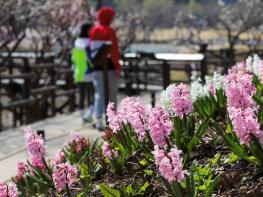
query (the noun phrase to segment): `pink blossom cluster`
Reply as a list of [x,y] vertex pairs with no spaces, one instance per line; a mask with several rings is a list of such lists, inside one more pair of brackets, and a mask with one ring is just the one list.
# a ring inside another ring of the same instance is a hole
[[176,116],[182,117],[192,112],[193,110],[193,103],[190,97],[190,91],[186,85],[182,84],[179,85],[174,87],[174,88],[171,95],[172,101],[172,109]]
[[263,61],[259,56],[255,54],[256,55],[250,56],[246,59],[247,60],[236,64],[235,66],[230,69],[230,73],[231,72],[242,74],[246,73],[253,74],[259,77],[262,83],[263,81]]
[[121,107],[122,113],[127,121],[131,124],[138,137],[139,141],[143,141],[145,139],[146,135],[146,131],[147,115],[147,111],[143,105],[139,97],[127,97],[123,99],[121,103]]
[[156,161],[156,165],[157,165],[162,176],[170,183],[174,181],[182,182],[183,181],[185,172],[183,171],[182,166],[182,156],[181,158],[182,151],[177,149],[177,147],[175,146],[167,153],[165,150],[161,149],[156,145],[155,145],[153,153]]
[[231,72],[226,76],[226,80],[228,84],[228,87],[235,87],[242,88],[242,91],[245,91],[245,94],[251,96],[255,94],[256,92],[256,88],[252,82],[253,78],[253,75],[246,73],[235,73]]
[[54,169],[52,176],[54,183],[55,187],[59,193],[60,192],[67,186],[70,187],[75,183],[77,182],[78,172],[77,166],[73,165],[69,165],[71,164],[68,162],[64,163],[61,163],[55,166]]
[[44,163],[43,162],[43,158],[45,157],[46,153],[46,148],[44,140],[42,137],[36,134],[32,131],[33,130],[29,128],[25,130],[25,138],[26,146],[31,157],[32,161],[32,165],[41,169],[44,169],[45,167]]
[[227,111],[229,111],[229,115],[231,119],[235,130],[241,141],[247,145],[249,145],[250,140],[251,138],[250,134],[252,133],[253,134],[259,139],[262,144],[263,142],[263,133],[260,129],[260,125],[255,114],[254,110],[251,108],[247,108],[243,110],[240,108],[234,109],[236,108],[231,108]]
[[114,103],[110,102],[107,107],[106,113],[108,120],[109,126],[113,131],[115,133],[120,130],[121,130],[121,125],[123,121],[122,116],[120,113],[117,113],[115,108]]
[[232,107],[236,109],[237,108],[246,109],[246,108],[255,106],[255,102],[253,101],[252,97],[245,93],[245,92],[242,88],[232,85],[228,87],[226,91],[227,101],[228,106],[229,108]]
[[65,155],[63,151],[61,150],[57,151],[54,155],[54,156],[52,160],[52,164],[55,166],[59,164],[64,162],[65,160]]
[[146,134],[147,112],[142,103],[139,97],[125,97],[121,102],[121,107],[120,111],[116,112],[115,108],[113,103],[109,103],[108,107],[107,108],[107,115],[110,128],[116,133],[116,132],[122,128],[122,123],[126,123],[129,122],[132,126],[140,141],[142,141],[146,138]]
[[257,110],[257,106],[252,97],[256,91],[256,87],[253,85],[252,80],[253,76],[249,74],[245,73],[241,74],[232,72],[227,77],[228,85],[226,90],[227,102],[227,109],[235,131],[243,144],[249,145],[251,138],[251,134],[252,134],[259,138],[260,141],[263,142],[263,133],[260,129],[260,125],[257,118],[256,114]]
[[212,84],[208,84],[208,86],[207,86],[210,93],[215,96],[216,95],[216,91],[213,85]]
[[118,156],[118,152],[111,148],[108,142],[104,142],[102,146],[102,151],[105,157],[109,159],[110,160],[114,159],[112,158],[117,158]]
[[12,183],[4,184],[0,183],[0,197],[18,197],[18,191],[17,187],[15,183],[11,182]]
[[78,142],[82,137],[78,132],[73,131],[73,133],[72,131],[70,136],[72,140],[73,141]]
[[169,137],[173,129],[173,125],[169,117],[169,116],[168,112],[163,109],[162,108],[158,106],[150,110],[149,117],[149,122],[150,134],[152,139],[154,143],[160,147],[164,147],[166,146],[168,141],[169,141]]
[[234,73],[238,74],[236,73],[243,74],[247,72],[246,69],[247,71],[247,66],[245,61],[241,62],[240,62],[231,67],[228,71],[228,73]]
[[18,179],[21,179],[26,171],[28,167],[27,166],[27,165],[22,162],[18,162],[17,166],[18,174],[17,175]]

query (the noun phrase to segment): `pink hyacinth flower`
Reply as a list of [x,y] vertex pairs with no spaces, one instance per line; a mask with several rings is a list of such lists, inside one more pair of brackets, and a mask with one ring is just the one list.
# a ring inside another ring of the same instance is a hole
[[187,86],[183,84],[181,84],[179,85],[174,87],[174,88],[171,95],[172,97],[172,109],[176,116],[181,117],[190,113],[193,111],[193,103],[190,97],[190,92]]
[[118,152],[112,149],[109,144],[108,142],[104,142],[102,146],[102,151],[105,157],[109,159],[110,160],[114,159],[112,158],[117,158],[118,156]]
[[42,137],[36,134],[32,131],[33,130],[29,128],[25,130],[25,138],[26,146],[31,157],[33,166],[38,167],[42,169],[46,168],[43,162],[43,159],[46,155],[46,148],[44,140]]
[[121,102],[121,104],[120,111],[116,112],[115,107],[113,103],[109,103],[107,107],[107,114],[109,125],[109,126],[113,131],[115,133],[118,131],[122,129],[122,123],[127,124],[127,122],[129,122],[133,128],[140,142],[144,140],[146,136],[147,114],[146,110],[142,104],[140,98],[132,97],[125,97]]
[[54,170],[52,176],[54,182],[55,188],[56,188],[58,192],[61,192],[64,188],[65,190],[66,184],[69,188],[70,187],[75,183],[77,182],[77,178],[78,174],[77,166],[72,166],[68,161],[67,163],[63,163],[59,164],[53,168],[55,169]]
[[52,164],[55,165],[57,165],[64,162],[65,158],[65,155],[63,151],[61,150],[59,151],[57,151],[54,156],[52,160]]
[[121,109],[120,113],[124,116],[124,120],[128,121],[132,126],[134,130],[138,137],[139,141],[143,141],[145,139],[146,135],[146,126],[148,121],[147,112],[147,111],[143,105],[141,99],[138,97],[125,97],[121,102]]
[[8,196],[11,197],[18,197],[18,191],[17,187],[15,183],[11,182],[12,183],[8,183]]
[[7,185],[2,183],[0,183],[0,197],[7,197],[7,192],[8,188],[7,190]]
[[181,156],[182,152],[181,150],[178,150],[176,146],[173,147],[169,153],[168,153],[161,149],[156,145],[155,145],[153,153],[156,161],[156,165],[157,165],[162,176],[170,183],[171,183],[174,181],[182,182],[184,179],[184,175],[185,173],[182,168],[182,160]]
[[246,73],[242,74],[238,73],[231,73],[227,76],[228,86],[226,90],[227,102],[227,109],[235,131],[237,135],[240,139],[242,143],[246,144],[248,147],[251,140],[251,134],[258,138],[261,143],[263,143],[263,133],[260,129],[260,124],[258,121],[256,114],[258,108],[255,102],[252,97],[256,92],[256,88],[252,82],[253,76]]
[[26,165],[22,162],[18,162],[17,166],[18,172],[18,176],[17,174],[18,179],[21,179],[26,171]]
[[82,137],[78,132],[73,131],[73,133],[72,131],[70,137],[72,141],[78,142]]
[[173,125],[171,121],[170,120],[168,112],[163,109],[160,107],[155,107],[150,111],[149,118],[149,122],[150,134],[152,139],[155,144],[161,147],[165,147],[167,145],[167,141],[173,129]]
[[120,114],[117,114],[116,110],[115,109],[114,103],[110,102],[107,107],[106,113],[108,120],[109,126],[113,131],[115,133],[120,130],[121,130],[122,119]]
[[9,182],[11,183],[5,184],[0,183],[0,197],[18,197],[18,190],[16,184],[13,182]]

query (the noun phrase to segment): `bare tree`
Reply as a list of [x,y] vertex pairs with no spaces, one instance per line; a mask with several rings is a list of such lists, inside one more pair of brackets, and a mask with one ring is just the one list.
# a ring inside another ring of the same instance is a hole
[[[184,36],[184,42],[197,43],[207,42],[210,44],[214,44],[221,45],[228,44],[228,51],[230,56],[234,56],[234,50],[236,45],[240,43],[249,46],[247,47],[255,49],[259,45],[262,39],[261,30],[263,23],[263,4],[261,0],[237,0],[230,4],[225,3],[223,0],[214,1],[210,1],[205,4],[199,4],[193,0],[188,5],[184,4],[179,4],[175,17],[175,26],[178,28],[186,28],[188,36]],[[213,39],[209,40],[201,36],[201,33],[206,30],[211,30],[214,34]],[[245,40],[243,35],[246,35]]]
[[235,45],[240,41],[242,34],[251,32],[263,24],[263,15],[262,8],[263,10],[263,5],[261,0],[249,0],[251,1],[243,0],[239,0],[231,5],[226,5],[223,1],[219,1],[219,8],[217,16],[218,22],[215,27],[219,30],[225,30],[230,52],[233,53]]
[[78,0],[74,1],[68,0],[37,0],[39,1],[31,0],[2,0],[0,3],[0,50],[9,52],[9,55],[18,48],[22,41],[26,41],[27,48],[32,49],[36,52],[40,52],[44,53],[50,50],[56,46],[59,50],[59,54],[64,58],[68,52],[72,42],[75,28],[83,22],[90,20],[89,1]]

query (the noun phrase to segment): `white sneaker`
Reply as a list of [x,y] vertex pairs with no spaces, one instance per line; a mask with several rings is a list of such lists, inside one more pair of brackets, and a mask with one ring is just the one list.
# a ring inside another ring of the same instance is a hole
[[103,122],[103,120],[104,119],[100,118],[98,120],[97,118],[96,125],[96,129],[98,129],[100,131],[104,131],[105,129]]
[[93,122],[93,118],[91,117],[87,118],[83,118],[83,124],[92,124]]
[[85,114],[84,115],[84,119],[90,119],[92,116],[94,109],[94,105],[93,105],[89,106],[89,107]]

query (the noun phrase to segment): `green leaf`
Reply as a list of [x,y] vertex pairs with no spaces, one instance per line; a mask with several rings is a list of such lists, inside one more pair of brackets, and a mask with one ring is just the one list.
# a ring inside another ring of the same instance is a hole
[[252,139],[250,145],[250,150],[253,155],[254,156],[255,156],[258,161],[259,161],[261,166],[263,166],[263,150],[261,145],[257,138],[253,135],[252,134]]
[[133,196],[134,192],[134,191],[131,185],[130,185],[126,187],[126,190],[125,190],[128,195],[129,196]]
[[235,141],[235,136],[231,134],[226,134],[226,133],[222,127],[215,121],[211,121],[212,124],[214,128],[215,128],[219,135],[221,135],[231,150],[233,152],[243,159],[247,161],[248,162],[255,162],[251,160],[250,160],[243,146],[239,143]]
[[235,153],[230,153],[228,156],[228,158],[226,160],[227,163],[231,164],[235,163],[238,159],[238,155],[234,154]]
[[231,124],[227,124],[226,131],[226,133],[232,134],[232,129]]
[[76,195],[78,196],[75,197],[83,197],[84,192],[83,194],[83,192]]
[[260,96],[254,95],[253,98],[256,102],[258,105],[263,106],[263,98]]
[[201,138],[204,134],[206,130],[206,129],[208,126],[210,122],[210,120],[208,119],[204,120],[206,121],[202,121],[202,122],[198,129],[196,136],[199,138]]
[[220,160],[221,154],[219,153],[217,153],[211,161],[213,165],[219,164],[218,163]]
[[203,167],[198,167],[198,171],[201,176],[208,176],[210,173],[210,168],[206,167],[202,168]]
[[183,197],[182,189],[181,188],[180,184],[176,181],[175,180],[172,184],[172,185],[174,196],[179,197]]
[[200,185],[198,189],[202,191],[204,191],[208,188],[204,185]]
[[100,189],[101,193],[105,196],[103,197],[121,197],[121,193],[117,190],[116,190],[105,184],[100,184]]
[[139,165],[140,164],[143,166],[145,166],[149,163],[144,159],[143,159],[139,161]]
[[143,195],[144,195],[148,188],[149,188],[150,184],[147,182],[146,181],[140,189],[138,193],[136,194]]
[[152,176],[153,174],[153,170],[149,170],[148,169],[144,170],[144,173],[149,176]]
[[208,187],[205,193],[205,197],[210,197],[213,193],[214,190],[220,179],[220,175],[216,176],[216,177]]
[[84,164],[80,164],[79,166],[80,174],[82,178],[86,178],[90,177],[90,175],[89,171],[88,166]]
[[191,173],[189,177],[188,175],[186,178],[186,192],[188,193],[186,193],[188,197],[195,197],[196,189],[195,191],[195,186],[194,173]]
[[30,175],[32,174],[26,173],[25,172],[25,176],[27,176],[34,180],[36,182],[40,185],[45,186],[43,185],[48,186],[49,186],[47,182],[44,182],[44,181],[40,179],[35,176]]

